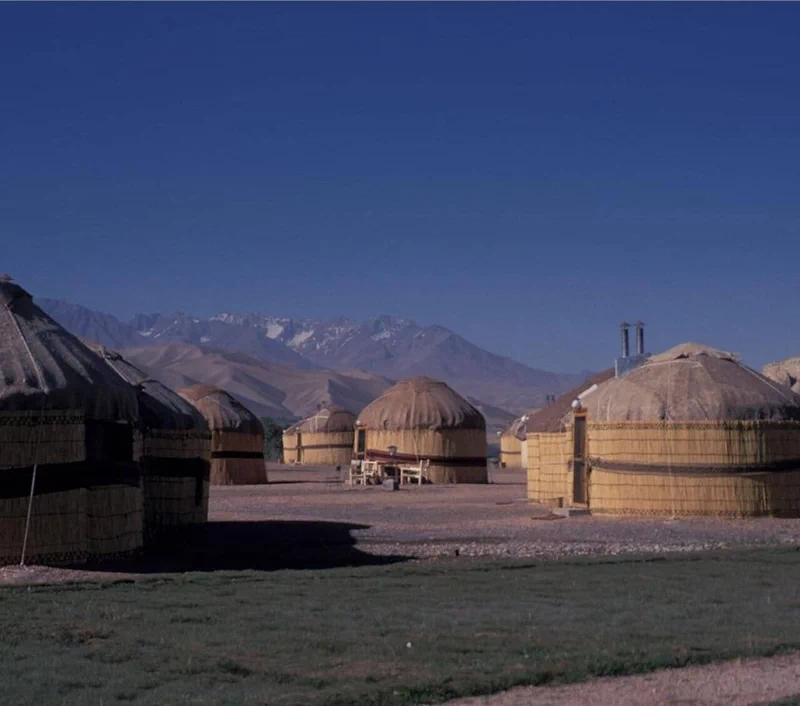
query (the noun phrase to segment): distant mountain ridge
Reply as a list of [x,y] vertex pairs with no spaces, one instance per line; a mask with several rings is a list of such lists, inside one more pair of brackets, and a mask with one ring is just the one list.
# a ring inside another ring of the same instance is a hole
[[184,314],[139,314],[126,323],[108,314],[103,314],[59,300],[39,299],[40,306],[73,333],[115,348],[132,348],[176,342],[246,353],[265,361],[307,370],[324,369],[339,371],[361,370],[396,380],[417,375],[428,375],[446,382],[463,395],[483,400],[485,404],[518,413],[544,404],[546,394],[559,394],[584,380],[586,373],[566,374],[542,371],[485,350],[442,326],[421,326],[411,319],[386,315],[368,319],[360,323],[344,317],[329,320],[303,319],[225,312],[206,319]]

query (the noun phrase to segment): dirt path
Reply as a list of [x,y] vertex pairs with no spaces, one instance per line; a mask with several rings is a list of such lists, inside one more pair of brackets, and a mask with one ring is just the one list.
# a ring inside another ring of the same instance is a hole
[[450,701],[446,706],[701,706],[751,706],[770,703],[800,694],[800,653],[778,657],[744,660],[711,665],[661,671],[641,676],[602,678],[579,684],[557,687],[520,687],[492,696]]

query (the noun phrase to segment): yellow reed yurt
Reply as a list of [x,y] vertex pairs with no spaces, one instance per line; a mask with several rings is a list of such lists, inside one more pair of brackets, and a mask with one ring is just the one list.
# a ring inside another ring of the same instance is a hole
[[264,455],[264,430],[261,421],[233,396],[218,388],[206,385],[195,385],[178,391],[179,395],[194,405],[205,419],[211,432],[211,462],[210,485],[250,485],[267,483],[267,476]]
[[314,414],[296,423],[283,432],[283,455],[284,463],[294,463],[306,465],[331,465],[348,466],[353,456],[355,415],[346,409],[330,406],[319,410]]
[[589,378],[580,385],[557,398],[552,404],[529,414],[525,427],[526,442],[523,463],[527,470],[528,498],[533,501],[556,506],[573,504],[576,500],[573,494],[572,471],[572,449],[573,439],[570,413],[572,402],[580,395],[613,377],[615,369],[609,369]]
[[589,471],[588,493],[589,507],[593,513],[662,515],[716,515],[725,516],[796,515],[800,513],[800,400],[792,390],[772,381],[742,364],[734,355],[697,344],[682,344],[651,358],[622,377],[610,379],[584,398],[586,435],[583,444]]
[[[485,418],[475,407],[444,383],[427,377],[416,377],[399,382],[370,404],[359,414],[356,422],[355,449],[356,457],[414,463],[427,458],[430,462],[428,480],[433,483],[484,483],[488,482],[486,427]],[[397,447],[394,456],[390,447]]]
[[124,555],[139,549],[143,542],[142,490],[139,465],[134,460],[134,430],[139,410],[135,391],[91,351],[38,308],[29,294],[6,277],[0,280],[0,564],[21,562],[27,527],[25,563],[64,564]]
[[120,377],[135,387],[139,405],[139,424],[134,434],[134,448],[142,470],[145,538],[151,538],[164,528],[207,522],[208,500],[211,452],[211,433],[203,416],[192,404],[126,360],[118,353],[95,344],[90,346]]
[[525,428],[527,420],[527,414],[521,417],[516,419],[504,430],[500,436],[499,462],[501,467],[510,469],[523,468],[524,464],[522,456],[522,440],[519,435],[521,429]]

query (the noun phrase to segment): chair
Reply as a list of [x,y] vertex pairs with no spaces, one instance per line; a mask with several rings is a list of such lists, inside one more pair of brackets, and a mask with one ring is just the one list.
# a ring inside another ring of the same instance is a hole
[[424,459],[415,465],[401,466],[400,471],[400,484],[411,484],[414,480],[420,486],[427,478],[428,470],[430,463],[430,459]]
[[366,485],[366,479],[364,467],[364,462],[355,459],[351,461],[348,481],[350,485]]

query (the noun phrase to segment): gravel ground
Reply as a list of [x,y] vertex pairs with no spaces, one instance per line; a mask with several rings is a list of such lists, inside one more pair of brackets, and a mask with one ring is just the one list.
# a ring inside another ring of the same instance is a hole
[[689,706],[753,706],[775,702],[800,694],[800,655],[795,655],[749,660],[740,660],[718,664],[660,671],[641,676],[601,678],[578,684],[560,687],[521,687],[491,696],[452,701],[444,706]]
[[243,520],[326,521],[368,526],[351,532],[360,550],[379,555],[404,555],[422,559],[457,555],[467,557],[550,558],[700,551],[753,546],[800,544],[800,520],[763,518],[746,520],[702,519],[579,517],[557,519],[545,508],[527,503],[524,472],[492,471],[489,485],[429,486],[404,488],[397,492],[388,492],[379,487],[352,487],[335,483],[335,470],[319,471],[270,469],[270,478],[278,483],[256,488],[216,487],[211,504],[212,520]]

